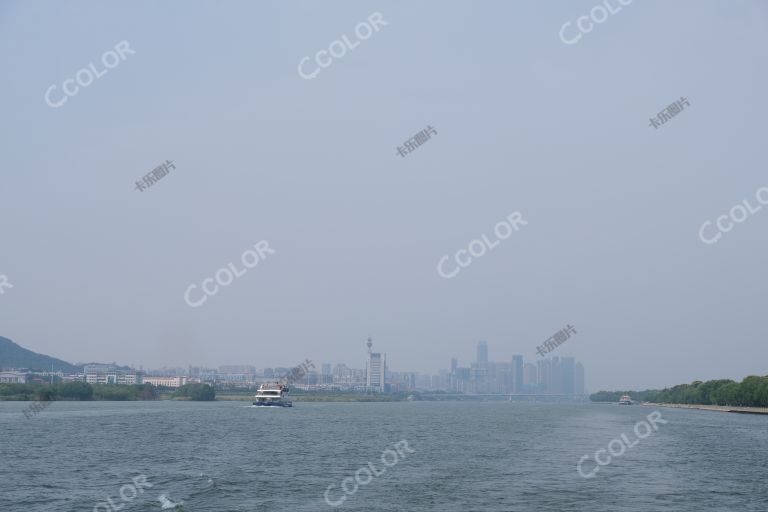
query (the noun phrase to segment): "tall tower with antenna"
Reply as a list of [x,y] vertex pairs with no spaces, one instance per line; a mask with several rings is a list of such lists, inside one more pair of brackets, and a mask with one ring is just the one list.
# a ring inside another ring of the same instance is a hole
[[371,391],[383,392],[385,388],[386,358],[386,354],[376,353],[372,352],[372,339],[369,335],[366,345],[368,350],[368,360],[366,366],[366,386]]

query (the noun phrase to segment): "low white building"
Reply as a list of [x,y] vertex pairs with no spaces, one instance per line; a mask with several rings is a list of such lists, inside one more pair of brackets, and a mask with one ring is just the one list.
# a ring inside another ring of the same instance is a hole
[[189,378],[185,376],[146,376],[143,378],[143,382],[158,386],[172,388],[178,388],[182,386],[187,384]]
[[106,365],[88,365],[84,367],[84,380],[89,384],[108,384],[129,385],[142,384],[143,379],[141,372],[118,369],[112,366]]
[[11,371],[0,372],[0,383],[26,384],[28,378],[26,373]]

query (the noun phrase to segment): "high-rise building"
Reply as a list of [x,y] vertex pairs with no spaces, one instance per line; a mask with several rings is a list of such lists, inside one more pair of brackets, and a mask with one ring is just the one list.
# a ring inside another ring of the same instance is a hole
[[551,370],[547,384],[548,389],[550,394],[562,394],[562,386],[561,361],[559,356],[553,356],[551,362]]
[[470,384],[469,391],[473,393],[489,393],[489,363],[472,363],[470,366]]
[[539,391],[545,393],[552,393],[551,387],[552,361],[548,357],[547,359],[539,360],[537,362],[538,369],[537,374],[538,379]]
[[523,355],[513,355],[512,362],[512,373],[513,381],[512,392],[517,393],[522,393],[523,389],[524,377],[523,370],[524,366],[523,361]]
[[469,391],[470,372],[470,368],[464,368],[460,367],[456,369],[452,390],[454,391],[462,393]]
[[386,354],[371,352],[372,342],[371,336],[367,339],[368,355],[368,359],[366,367],[366,386],[373,391],[383,392],[385,388],[386,360]]
[[537,374],[537,368],[534,364],[530,363],[525,363],[524,368],[523,386],[528,387],[534,386],[538,383]]
[[415,372],[403,372],[401,375],[401,381],[404,385],[406,389],[411,390],[416,389],[417,383],[417,376]]
[[575,373],[575,359],[572,357],[563,357],[560,364],[560,394],[571,395],[574,395]]
[[324,385],[328,385],[333,383],[332,366],[328,363],[323,363],[321,366],[321,373],[319,382]]
[[487,366],[489,370],[488,379],[488,384],[486,392],[497,394],[508,394],[512,392],[514,379],[513,376],[513,363],[488,363]]
[[433,388],[444,391],[449,389],[449,372],[445,370],[439,370],[438,375],[433,377]]
[[488,347],[486,341],[479,341],[477,345],[477,364],[483,364],[488,363]]
[[575,363],[574,380],[574,393],[577,395],[585,395],[585,381],[584,368],[581,363]]
[[[547,394],[566,395],[583,394],[583,366],[579,363],[576,363],[573,357],[555,357],[538,361],[538,376],[539,392]],[[579,375],[581,375],[581,385],[579,382]],[[579,387],[582,389],[581,393],[577,391]]]

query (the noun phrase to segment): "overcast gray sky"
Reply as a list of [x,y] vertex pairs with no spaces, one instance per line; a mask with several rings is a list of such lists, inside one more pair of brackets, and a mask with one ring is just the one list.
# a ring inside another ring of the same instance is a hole
[[[655,387],[693,381],[767,374],[766,265],[768,206],[708,245],[699,240],[699,227],[725,213],[768,183],[765,150],[768,31],[768,3],[757,1],[608,1],[617,12],[570,45],[558,35],[567,21],[566,38],[577,37],[576,20],[601,4],[597,1],[396,2],[4,1],[0,2],[0,233],[0,273],[14,286],[0,294],[0,333],[25,347],[70,361],[102,361],[145,366],[247,364],[290,367],[305,359],[364,367],[365,339],[370,334],[394,371],[438,371],[455,355],[464,366],[474,359],[477,340],[487,340],[491,360],[509,361],[514,353],[536,361],[535,347],[568,323],[579,332],[552,353],[584,362],[588,389]],[[435,267],[442,256],[452,256],[516,210],[529,223],[450,279],[440,278]],[[263,239],[276,251],[197,308],[186,305],[184,291],[210,277]],[[377,11],[388,24],[308,81],[296,69],[305,55],[307,73],[318,68],[314,55],[345,35],[355,43],[354,27]],[[46,105],[45,92],[56,84],[53,102],[63,98],[62,83],[90,64],[103,73],[102,55],[124,40],[134,52],[56,109]],[[648,120],[682,96],[691,106],[655,130]],[[134,184],[166,159],[177,167],[142,193]],[[438,134],[403,158],[396,148],[430,124]]]

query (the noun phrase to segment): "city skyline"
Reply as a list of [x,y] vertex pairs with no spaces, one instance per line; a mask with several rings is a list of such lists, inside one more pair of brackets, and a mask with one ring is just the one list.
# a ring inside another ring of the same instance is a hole
[[[252,367],[258,371],[282,369],[288,371],[296,362],[276,364],[252,362],[235,364],[217,362],[209,364],[188,363],[184,364],[173,362],[169,364],[160,364],[113,361],[100,363],[127,367],[143,371],[148,375],[160,376],[165,375],[161,370],[172,370],[176,372],[167,375],[188,375],[187,369],[195,367],[215,371],[228,367],[245,366]],[[386,364],[386,373],[401,374],[416,374],[420,379],[426,376],[435,377],[450,369],[452,359],[475,362],[483,358],[493,360],[493,346],[483,339],[473,344],[469,343],[465,345],[463,353],[470,354],[466,358],[448,357],[448,364],[435,363],[435,369],[415,369],[406,366],[400,367],[395,359],[395,369]],[[349,362],[355,360],[351,355],[340,361],[329,362],[330,358],[310,358],[323,367],[315,373],[325,374],[325,367],[335,368],[340,365],[365,375],[369,356],[366,352],[362,352],[361,362]],[[593,383],[590,378],[583,378],[583,388],[588,394],[602,390],[627,389],[643,390],[667,388],[685,383],[685,380],[677,379],[660,385],[644,384],[637,386],[601,386]],[[507,359],[497,359],[491,362],[513,362],[518,357],[523,357],[525,361],[522,374],[526,374],[526,368],[530,366],[532,361],[538,365],[541,360],[556,357],[560,359],[577,359],[568,352],[559,348],[557,355],[549,353],[545,359],[544,357],[510,353]],[[718,374],[704,378],[695,378],[690,380],[710,380],[722,378],[729,378],[739,381],[749,374],[724,377]],[[72,364],[80,366],[94,362],[90,359],[89,362],[73,361]],[[575,364],[585,373],[582,359]],[[66,360],[56,354],[44,354]],[[0,369],[4,368],[0,361]],[[275,372],[275,378],[280,376]],[[356,345],[360,346],[360,339]]]
[[[113,364],[135,368],[143,367],[148,368],[159,368],[163,367],[176,368],[184,368],[190,366],[201,366],[216,368],[223,366],[236,366],[244,364],[261,368],[274,368],[289,367],[296,363],[288,362],[280,362],[280,364],[263,364],[253,361],[249,363],[235,363],[225,360],[205,363],[201,363],[197,361],[184,363],[178,362],[152,363],[129,361],[125,361],[111,360],[109,364]],[[484,349],[485,361],[488,361],[490,344],[485,340],[473,341],[468,342],[465,353],[474,354],[475,360],[472,356],[464,358],[456,356],[459,359],[478,361],[479,348],[479,344],[484,344]],[[93,363],[96,358],[88,358],[81,360],[69,359],[64,355],[56,353],[44,353],[44,355],[57,358],[80,366]],[[451,365],[441,366],[443,362],[438,362],[434,368],[423,369],[425,368],[415,369],[410,367],[402,371],[417,371],[421,373],[434,373]],[[7,337],[24,348],[34,352],[43,353],[25,344]],[[368,353],[363,350],[361,358],[363,368],[365,364],[368,359]],[[528,355],[532,360],[535,356],[527,354],[510,353],[508,359],[512,359],[515,355]],[[359,364],[346,359],[338,362],[344,364]],[[443,358],[447,358],[449,362],[455,356],[451,355],[444,355]],[[367,347],[368,340],[375,341],[370,336],[363,341]],[[322,361],[324,357],[310,358],[310,359]],[[99,363],[108,364],[109,358]],[[566,353],[565,356],[571,356]],[[474,349],[470,348],[474,345]],[[331,359],[326,357],[326,360]]]
[[[379,392],[408,389],[426,389],[475,394],[549,394],[582,395],[589,390],[585,382],[585,372],[582,363],[566,355],[534,359],[536,364],[528,363],[523,355],[513,355],[511,360],[491,360],[487,340],[477,341],[475,360],[465,367],[459,367],[459,358],[451,357],[448,369],[442,368],[435,372],[390,369],[386,361],[386,353],[372,351],[373,340],[370,335],[364,344],[367,350],[364,368],[349,367],[345,362],[321,362],[319,368],[302,372],[303,377],[295,384],[313,386],[337,386]],[[266,379],[281,379],[290,371],[292,367],[250,364],[246,363],[214,365],[176,365],[159,367],[113,363],[75,363],[83,368],[79,378],[89,383],[134,384],[144,382],[186,382],[186,378],[194,382],[207,382],[236,385],[244,384],[253,385]],[[0,371],[8,371],[6,377],[13,380],[27,380],[17,371],[24,369],[4,366],[0,360]],[[77,375],[60,372],[46,371],[37,375],[57,375],[67,378]]]

